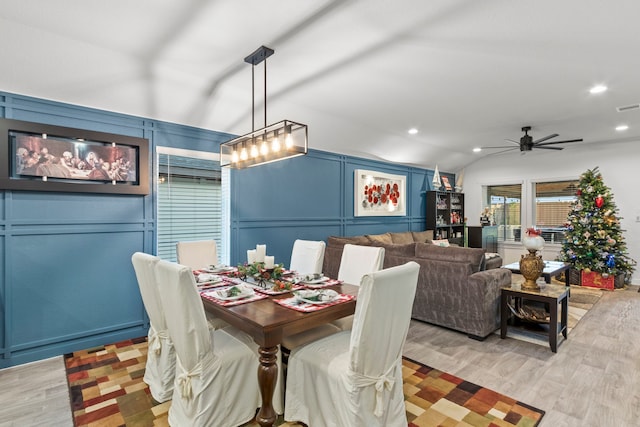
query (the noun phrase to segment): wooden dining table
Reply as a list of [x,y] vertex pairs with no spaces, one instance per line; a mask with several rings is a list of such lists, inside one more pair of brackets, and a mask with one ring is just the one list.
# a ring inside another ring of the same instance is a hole
[[[203,297],[202,301],[206,310],[235,327],[249,334],[259,346],[259,358],[258,379],[262,400],[262,404],[255,420],[262,426],[273,426],[277,417],[273,407],[273,396],[278,375],[277,359],[278,355],[278,346],[282,343],[283,337],[301,332],[343,317],[354,314],[356,305],[356,298],[346,302],[333,305],[311,312],[303,312],[285,307],[272,301],[274,299],[292,297],[291,292],[259,300],[232,306],[225,306],[218,304]],[[345,283],[327,287],[340,293],[357,296],[359,287]]]

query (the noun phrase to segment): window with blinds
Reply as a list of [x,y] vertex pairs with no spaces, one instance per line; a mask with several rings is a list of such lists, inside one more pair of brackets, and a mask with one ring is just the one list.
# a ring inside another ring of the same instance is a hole
[[222,197],[221,174],[219,162],[206,159],[160,153],[158,157],[158,182],[157,201],[158,205],[157,242],[158,247],[157,253],[160,258],[176,262],[175,242],[182,241],[215,239],[218,245],[218,250],[221,251],[222,231]]
[[557,181],[553,182],[543,182],[534,184],[535,192],[535,226],[542,231],[542,236],[547,242],[554,243],[560,243],[564,241],[564,231],[568,215],[571,209],[571,205],[576,198],[576,191],[579,181]]

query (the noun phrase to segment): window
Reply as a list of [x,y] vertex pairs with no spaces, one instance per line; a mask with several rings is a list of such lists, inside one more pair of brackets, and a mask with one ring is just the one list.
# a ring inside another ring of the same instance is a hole
[[486,198],[485,207],[489,207],[490,211],[490,223],[498,227],[498,241],[509,241],[520,240],[521,218],[521,204],[522,184],[514,184],[512,185],[498,185],[485,187],[486,193]]
[[214,239],[217,243],[220,261],[224,259],[222,218],[223,202],[220,165],[212,153],[202,153],[185,150],[175,150],[158,147],[158,193],[157,253],[160,258],[171,261],[176,261],[175,245],[179,241]]
[[[489,209],[491,224],[498,227],[498,242],[519,242],[523,231],[522,224],[533,224],[537,228],[542,230],[542,236],[548,243],[562,243],[564,239],[564,226],[573,201],[576,197],[575,192],[578,184],[578,180],[562,180],[564,181],[536,182],[523,187],[523,184],[511,184],[484,186],[485,199],[484,207]],[[522,190],[531,188],[532,192]]]
[[535,227],[542,230],[542,236],[546,242],[555,243],[560,243],[564,241],[564,236],[565,224],[573,202],[576,198],[575,192],[578,185],[578,180],[567,181],[544,182],[534,183],[535,205]]

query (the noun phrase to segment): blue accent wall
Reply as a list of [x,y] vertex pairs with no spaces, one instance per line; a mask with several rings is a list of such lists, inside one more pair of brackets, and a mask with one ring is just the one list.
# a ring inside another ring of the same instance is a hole
[[[255,248],[256,244],[267,244],[267,254],[275,256],[276,262],[288,265],[294,239],[323,240],[332,235],[352,236],[353,235],[408,231],[421,231],[425,229],[426,191],[430,190],[433,171],[311,150],[307,156],[285,160],[265,166],[231,171],[231,234],[232,238],[231,257],[232,264],[246,262],[246,250]],[[354,217],[354,174],[356,169],[365,169],[390,174],[407,176],[406,216],[384,217]]]
[[[0,368],[54,356],[81,349],[146,335],[149,326],[131,263],[131,255],[137,251],[156,253],[156,230],[155,147],[161,146],[218,152],[220,143],[230,139],[232,135],[18,95],[0,92],[0,117],[147,138],[149,142],[150,194],[146,196],[16,191],[0,191],[0,364]],[[323,240],[330,235],[351,235],[425,229],[425,191],[429,190],[433,171],[402,166],[311,150],[309,155],[249,169],[231,172],[231,262],[236,263],[246,261],[246,250],[266,242],[268,254],[288,265],[292,243],[297,238]],[[407,215],[402,217],[353,217],[354,169],[366,169],[407,176]]]

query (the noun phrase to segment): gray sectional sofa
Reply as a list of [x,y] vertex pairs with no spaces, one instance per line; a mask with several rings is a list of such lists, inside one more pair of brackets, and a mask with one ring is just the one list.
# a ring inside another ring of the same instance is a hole
[[501,287],[511,284],[511,271],[499,267],[502,260],[497,256],[487,261],[484,249],[458,247],[454,246],[442,247],[430,243],[433,235],[431,231],[417,232],[389,233],[348,237],[328,236],[323,267],[323,272],[330,277],[337,277],[344,244],[352,244],[385,247],[384,269],[411,261],[416,261],[420,266],[420,271],[416,295],[413,306],[412,318],[463,332],[476,339],[483,339],[500,327],[499,307]]

